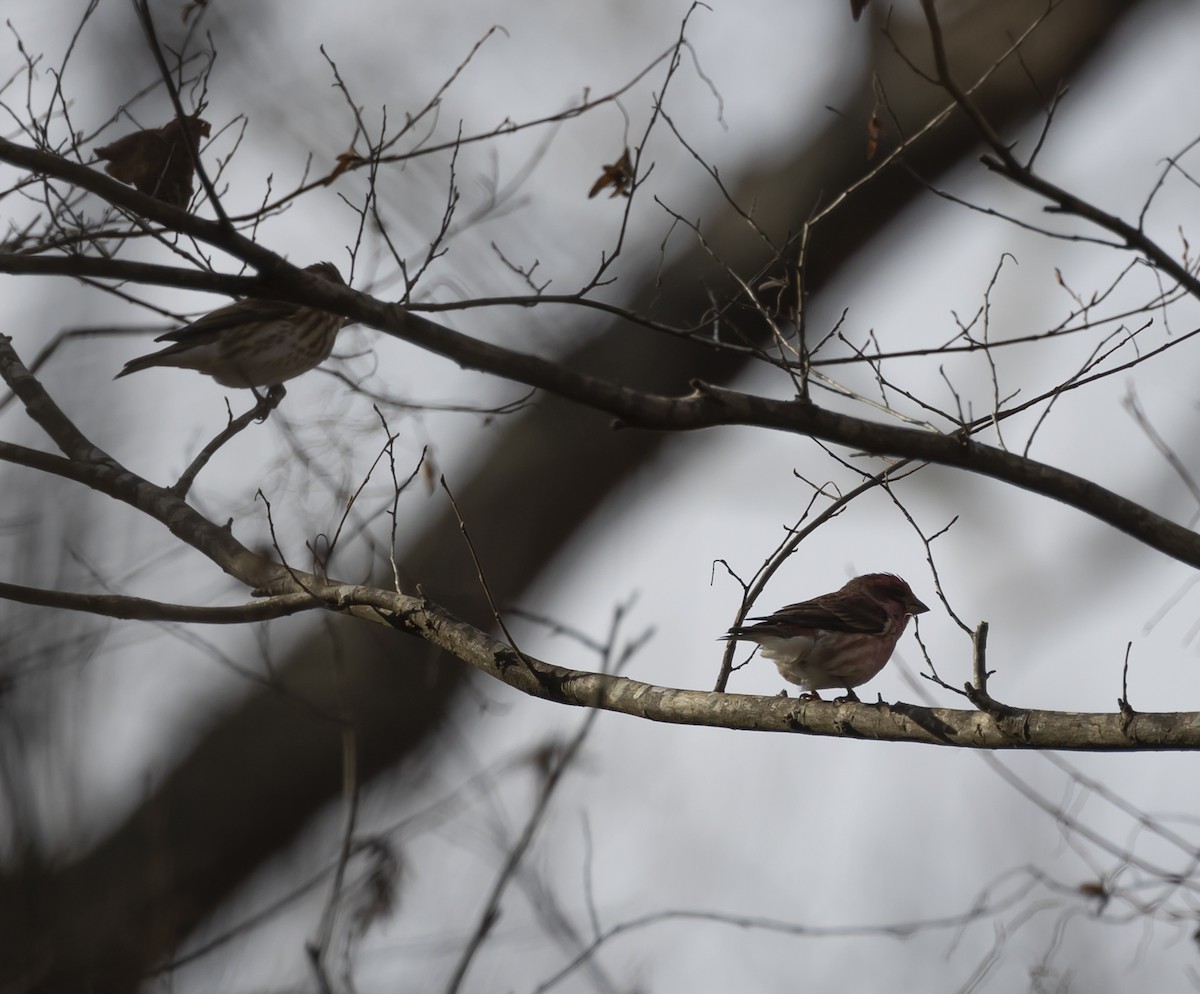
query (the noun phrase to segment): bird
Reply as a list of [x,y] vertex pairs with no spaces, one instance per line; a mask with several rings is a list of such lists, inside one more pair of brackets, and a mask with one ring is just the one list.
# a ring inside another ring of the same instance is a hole
[[911,616],[929,611],[904,580],[894,574],[872,573],[853,578],[839,590],[781,608],[769,616],[749,619],[756,623],[732,628],[722,639],[758,642],[763,656],[774,662],[782,678],[802,688],[801,699],[821,700],[818,690],[844,688],[847,700],[858,700],[853,688],[869,681],[885,667]]
[[[282,392],[282,383],[314,368],[330,355],[338,332],[346,322],[341,316],[309,306],[270,300],[243,299],[209,312],[191,323],[157,338],[158,342],[169,341],[175,343],[157,352],[129,360],[113,379],[151,367],[164,366],[191,369],[209,375],[221,386],[252,389],[257,397],[259,386]],[[337,267],[329,261],[307,266],[303,271],[340,285],[346,285]]]

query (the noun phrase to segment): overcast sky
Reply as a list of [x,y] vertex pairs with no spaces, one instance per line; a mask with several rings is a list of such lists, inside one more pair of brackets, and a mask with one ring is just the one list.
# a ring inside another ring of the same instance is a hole
[[[1185,868],[1183,857],[1140,836],[1129,816],[1082,790],[1046,757],[668,727],[605,713],[557,799],[529,862],[584,932],[588,891],[605,927],[665,909],[710,911],[815,926],[879,926],[960,915],[987,894],[1014,893],[1036,868],[1069,890],[1115,868],[1115,861],[1061,828],[997,773],[996,763],[1107,838]],[[230,175],[232,204],[251,210],[272,173],[277,190],[296,182],[309,150],[319,172],[348,142],[347,114],[317,47],[321,42],[374,124],[385,102],[392,125],[421,106],[494,23],[502,25],[448,93],[436,127],[440,136],[543,115],[621,85],[673,42],[686,4],[272,2],[258,29],[241,33],[217,0],[209,18],[220,55],[205,116],[218,127],[245,111],[250,129]],[[935,548],[952,607],[970,624],[988,620],[995,696],[1018,706],[1112,711],[1128,641],[1132,703],[1144,711],[1200,708],[1194,590],[1151,631],[1145,626],[1190,581],[1190,570],[1046,499],[931,468],[898,489],[928,533],[959,520]],[[709,689],[741,592],[712,562],[721,558],[749,577],[808,505],[810,481],[856,482],[807,439],[732,428],[680,439],[599,513],[530,592],[526,606],[602,637],[615,606],[633,600],[625,631],[656,630],[626,672],[649,683]],[[996,941],[1008,946],[978,990],[1022,990],[1043,956],[1079,990],[1174,989],[1198,967],[1191,923],[1117,928],[1087,922],[1088,903],[1042,888],[1007,914],[964,929],[930,929],[908,939],[806,937],[690,920],[647,925],[613,941],[599,960],[620,984],[652,990],[962,990]],[[1055,275],[1085,297],[1112,281],[1128,257],[1035,235],[930,196],[824,290],[809,321],[826,328],[845,310],[847,336],[902,349],[916,329],[955,332],[954,316],[974,313],[1006,252],[992,296],[991,333],[1000,339],[1052,327],[1074,306]],[[673,83],[675,123],[724,176],[734,176],[796,146],[836,105],[871,30],[837,3],[754,2],[697,10],[688,33],[695,53]],[[167,767],[213,703],[243,690],[207,648],[175,633],[114,624],[82,682],[68,786],[48,787],[47,810],[71,817],[49,837],[88,838]],[[1106,56],[1073,83],[1040,162],[1048,174],[1114,212],[1134,216],[1163,165],[1198,133],[1192,100],[1200,6],[1162,3],[1125,24]],[[408,867],[398,912],[356,954],[361,990],[438,988],[533,797],[533,775],[510,771],[448,818],[400,840]],[[627,141],[622,113],[610,106],[557,134],[506,214],[464,232],[426,286],[434,299],[516,292],[491,243],[569,289],[593,267],[614,236],[624,201],[583,196]],[[1122,405],[1131,390],[1184,461],[1195,461],[1195,371],[1179,357],[1065,396],[1030,451],[1187,522],[1196,508]],[[70,410],[102,446],[155,480],[169,479],[224,416],[224,391],[203,378],[171,369],[108,380],[146,341],[129,337],[80,344],[44,374],[51,390],[74,390]],[[482,680],[458,709],[451,749],[415,798],[398,799],[387,784],[368,791],[363,824],[383,827],[550,734],[569,735],[585,717]],[[919,539],[885,496],[876,494],[815,534],[772,581],[759,605],[764,611],[835,588],[858,572],[896,571],[932,606],[935,590]],[[364,330],[342,338],[340,366],[417,403],[503,402],[523,393]],[[306,976],[302,942],[316,928],[317,900],[180,979],[179,991],[277,989]],[[7,331],[24,357],[61,327],[108,322],[150,326],[164,319],[78,287],[6,281]],[[126,5],[106,3],[82,36],[66,79],[75,127],[88,132],[112,112],[110,99],[154,78],[151,65],[105,60],[113,38],[135,30]],[[1194,760],[1183,755],[1075,756],[1070,761],[1141,810],[1190,829]],[[356,479],[377,450],[370,408],[327,377],[313,373],[289,388],[284,413],[316,454],[331,453],[340,424],[365,443],[337,472]],[[465,989],[530,991],[567,961],[514,896]],[[232,444],[205,474],[195,499],[215,519],[252,513],[256,462],[272,466],[288,448],[282,427],[269,420]],[[356,219],[331,189],[265,226],[259,239],[302,264],[330,257],[343,266]],[[444,206],[444,159],[388,174],[380,198],[407,253],[427,242]],[[396,422],[403,460],[430,446],[452,485],[488,436],[475,415],[423,413]],[[113,580],[126,592],[149,593],[168,575],[174,602],[215,600],[228,588],[206,569],[181,590],[173,567],[139,536]],[[465,210],[485,199],[490,170],[504,188],[547,136],[545,132],[473,150],[459,167]],[[652,191],[688,217],[702,211],[715,190],[687,153],[658,137]],[[450,324],[534,347],[565,341],[560,312],[452,315]],[[332,857],[338,812],[330,811],[283,864],[264,871],[234,909],[247,912],[277,893],[281,879]],[[1091,345],[1070,343],[1002,362],[1003,382],[1033,393],[1071,374]],[[906,678],[923,666],[916,642],[906,634],[891,666],[859,694],[961,707],[962,700]],[[970,679],[970,643],[938,605],[920,620],[921,637],[948,682]],[[945,181],[960,196],[1039,220],[1037,204],[969,162]],[[28,48],[59,64],[66,39],[42,0],[9,0],[7,13]],[[294,501],[292,543],[302,550],[303,526],[336,505],[296,469],[275,476],[279,502]],[[671,219],[646,196],[634,221],[624,273],[658,253]],[[521,623],[522,648],[565,666],[595,667],[586,650]],[[1197,199],[1179,188],[1165,194],[1155,235],[1176,249]],[[200,632],[234,656],[278,650],[300,628],[277,622],[267,648],[252,633]],[[990,402],[990,369],[978,357],[946,365],[982,409]],[[729,690],[774,695],[783,685],[771,665],[758,659],[733,675]],[[951,403],[935,362],[895,370],[907,389]],[[413,490],[400,504],[408,528],[437,511],[441,491]],[[644,126],[657,74],[623,101],[635,136]],[[788,384],[766,366],[739,385],[784,397]],[[209,297],[163,291],[157,300],[179,312],[217,306]],[[11,408],[0,415],[5,437],[35,438]],[[1171,314],[1176,333],[1195,326],[1194,306]],[[112,513],[116,535],[133,534],[133,520]],[[1032,421],[1008,428],[1018,449]],[[557,989],[591,989],[581,974]],[[1144,274],[1126,299],[1150,293]]]

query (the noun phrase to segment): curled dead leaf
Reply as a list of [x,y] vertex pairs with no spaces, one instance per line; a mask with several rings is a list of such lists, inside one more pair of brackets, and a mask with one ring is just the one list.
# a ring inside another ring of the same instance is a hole
[[352,148],[337,155],[335,167],[323,182],[327,186],[345,172],[365,162],[363,158]]
[[613,191],[610,195],[610,199],[622,195],[629,197],[634,178],[630,149],[626,147],[617,162],[602,166],[602,175],[593,185],[588,194],[589,199],[593,198],[608,186],[612,185]]

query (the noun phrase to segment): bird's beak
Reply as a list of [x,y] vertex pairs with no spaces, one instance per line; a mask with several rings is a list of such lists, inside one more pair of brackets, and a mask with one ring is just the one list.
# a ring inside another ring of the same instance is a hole
[[928,612],[930,609],[924,603],[913,597],[907,606],[909,614],[914,616],[918,614]]

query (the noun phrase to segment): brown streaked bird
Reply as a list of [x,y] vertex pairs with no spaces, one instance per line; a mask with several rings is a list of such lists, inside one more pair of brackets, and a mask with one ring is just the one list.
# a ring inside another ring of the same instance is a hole
[[849,699],[858,700],[852,689],[872,679],[887,664],[910,617],[930,610],[917,598],[903,579],[892,574],[875,573],[856,577],[835,592],[781,608],[769,616],[751,620],[757,623],[731,629],[723,639],[757,641],[764,657],[773,661],[784,679],[803,688],[803,697],[819,700],[819,689],[845,688]]
[[[208,375],[222,386],[244,388],[275,387],[321,364],[331,353],[339,330],[347,322],[340,316],[317,308],[277,301],[246,299],[221,307],[176,330],[156,338],[158,342],[169,341],[175,343],[157,352],[130,360],[114,378],[155,366],[188,368]],[[341,285],[346,285],[337,267],[328,261],[305,267],[304,271]]]

